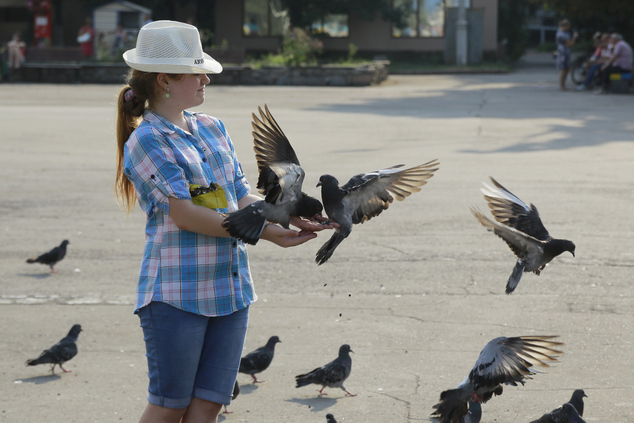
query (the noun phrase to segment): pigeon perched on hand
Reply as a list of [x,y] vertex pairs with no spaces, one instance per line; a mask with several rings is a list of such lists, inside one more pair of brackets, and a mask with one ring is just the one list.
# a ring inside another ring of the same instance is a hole
[[223,225],[232,237],[240,239],[249,244],[256,245],[267,222],[278,223],[288,230],[291,217],[296,216],[311,218],[322,213],[323,207],[319,200],[309,196],[301,190],[305,174],[289,141],[265,105],[265,112],[259,107],[260,118],[253,114],[253,125],[254,148],[258,165],[259,176],[257,186],[259,192],[266,196],[264,200],[257,201],[244,208],[228,214]]
[[265,381],[258,380],[255,374],[260,373],[267,369],[273,360],[275,344],[281,342],[278,336],[271,336],[266,345],[257,349],[241,358],[239,369],[239,372],[251,375],[254,383],[260,383]]
[[59,246],[54,248],[48,252],[41,255],[36,258],[30,258],[25,261],[28,263],[39,263],[47,265],[50,267],[52,273],[56,272],[55,271],[54,266],[65,257],[68,243],[70,242],[68,240],[64,240]]
[[56,344],[41,353],[39,357],[27,360],[26,365],[31,366],[48,363],[54,365],[50,368],[53,375],[55,367],[57,365],[65,372],[71,372],[63,368],[62,364],[76,356],[78,351],[76,343],[79,334],[82,330],[80,324],[74,324],[70,330],[67,336],[62,339]]
[[584,406],[583,398],[587,396],[582,389],[579,389],[574,391],[569,401],[551,412],[543,415],[540,419],[532,421],[531,423],[586,423],[580,418],[583,416]]
[[537,373],[534,366],[549,367],[549,363],[558,361],[556,357],[563,353],[553,348],[564,344],[552,340],[556,336],[523,336],[519,337],[499,337],[488,342],[481,352],[473,368],[466,379],[459,384],[457,388],[443,391],[440,396],[440,402],[432,407],[436,410],[431,417],[439,418],[440,423],[458,423],[468,414],[468,405],[470,401],[482,403],[487,402],[494,395],[501,395],[503,391],[502,384],[515,386],[519,383],[524,384],[526,379]]
[[337,179],[330,175],[322,175],[317,186],[321,186],[321,195],[327,217],[340,225],[333,235],[320,249],[316,255],[316,263],[320,265],[326,262],[332,255],[339,244],[351,233],[353,224],[363,223],[387,209],[394,199],[401,201],[413,193],[420,191],[422,187],[438,168],[439,163],[435,160],[409,169],[401,170],[402,165],[393,166],[389,168],[353,176],[347,183],[340,187]]
[[345,391],[346,396],[356,396],[345,389],[343,382],[349,377],[351,370],[351,358],[349,353],[353,352],[348,344],[344,344],[340,347],[338,357],[331,362],[321,367],[315,369],[310,372],[296,376],[296,386],[297,388],[312,384],[322,385],[322,387],[319,391],[320,395],[328,395],[322,391],[327,387],[333,388],[337,387]]
[[476,208],[471,208],[471,212],[483,226],[504,240],[518,259],[506,286],[505,294],[511,294],[519,283],[524,272],[534,272],[537,276],[551,260],[566,251],[575,256],[575,244],[569,240],[552,238],[542,223],[536,207],[531,203],[530,207],[492,178],[494,186],[484,183],[485,187],[482,191],[497,222],[492,221],[486,217]]

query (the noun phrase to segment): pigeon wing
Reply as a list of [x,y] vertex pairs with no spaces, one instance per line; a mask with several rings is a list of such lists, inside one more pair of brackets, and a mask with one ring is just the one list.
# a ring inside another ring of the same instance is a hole
[[482,388],[494,387],[500,384],[506,384],[515,386],[519,383],[524,384],[524,380],[537,373],[536,366],[549,367],[549,363],[557,362],[557,356],[563,354],[560,350],[554,349],[564,344],[553,340],[557,336],[522,336],[518,337],[501,337],[491,340],[482,350],[479,357],[470,373],[468,378],[475,392]]
[[279,163],[271,164],[270,169],[273,171],[277,178],[277,183],[279,186],[279,190],[274,202],[277,205],[285,203],[298,201],[301,195],[301,190],[305,174],[303,170],[298,164],[280,162]]
[[[300,166],[299,161],[290,143],[278,124],[273,117],[266,105],[264,110],[258,106],[260,117],[252,114],[253,121],[252,122],[254,142],[254,149],[258,166],[259,175],[257,186],[260,193],[267,196],[268,202],[274,202],[280,188],[277,180],[278,178],[276,174],[271,168],[272,165],[280,163],[291,163]],[[269,194],[274,198],[269,201]]]
[[541,241],[533,237],[511,227],[492,221],[482,214],[480,210],[472,207],[471,212],[483,226],[494,233],[505,241],[509,247],[518,258],[522,258],[531,253],[536,253],[541,254],[543,251],[543,246],[546,241]]
[[493,186],[483,182],[484,188],[481,189],[495,219],[502,224],[513,228],[529,235],[537,239],[545,241],[550,239],[550,235],[544,226],[539,215],[537,208],[532,204],[529,206],[494,179],[490,176]]
[[352,216],[353,224],[362,223],[380,214],[383,210],[387,209],[394,199],[401,201],[413,193],[420,191],[422,186],[426,184],[428,179],[433,176],[439,164],[435,159],[424,164],[409,169],[401,170],[402,165],[398,165],[385,169],[356,175],[340,188],[346,193],[342,201],[346,209]]
[[350,368],[345,365],[344,363],[337,359],[336,358],[333,362],[329,363],[323,367],[323,383],[330,386],[342,383],[349,376],[350,372]]
[[267,350],[263,348],[258,348],[258,349],[248,354],[241,359],[240,366],[240,372],[244,373],[255,372],[261,372],[267,368],[270,364],[272,360],[272,354]]

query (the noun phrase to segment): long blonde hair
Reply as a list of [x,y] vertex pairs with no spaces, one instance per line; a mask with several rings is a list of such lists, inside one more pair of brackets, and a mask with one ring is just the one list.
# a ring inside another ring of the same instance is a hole
[[[115,196],[120,207],[128,213],[133,210],[137,197],[135,189],[132,183],[125,175],[123,171],[124,146],[132,133],[139,125],[146,108],[153,108],[159,98],[161,89],[157,81],[158,73],[150,73],[131,69],[127,76],[127,83],[120,91],[117,101],[117,117],[116,130],[117,152],[116,159]],[[175,74],[166,74],[173,79],[180,79],[183,75]]]

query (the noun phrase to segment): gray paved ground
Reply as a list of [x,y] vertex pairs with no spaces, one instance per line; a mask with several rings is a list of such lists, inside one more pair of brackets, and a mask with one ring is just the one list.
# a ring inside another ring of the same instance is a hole
[[[321,173],[332,173],[344,179],[356,173],[400,163],[412,166],[438,157],[442,167],[423,190],[355,230],[326,265],[317,268],[312,258],[327,235],[296,249],[283,250],[268,244],[249,248],[259,301],[254,305],[245,351],[252,351],[273,334],[281,337],[272,366],[261,376],[267,383],[251,386],[249,376],[239,375],[244,391],[220,420],[250,422],[323,422],[328,411],[344,422],[426,422],[440,391],[456,386],[467,374],[485,343],[497,336],[558,334],[566,344],[561,362],[521,387],[507,387],[504,394],[484,405],[484,422],[526,422],[564,403],[575,388],[585,388],[587,422],[624,422],[632,420],[632,379],[634,287],[631,282],[633,259],[633,97],[556,91],[556,71],[532,67],[507,75],[390,77],[384,85],[366,88],[210,87],[202,110],[225,120],[250,181],[256,182],[256,169],[250,134],[250,113],[266,102],[291,140],[307,172],[306,190],[317,195],[314,185]],[[137,211],[128,217],[117,209],[112,193],[114,173],[114,102],[117,86],[0,85],[0,233],[0,422],[136,422],[146,403],[145,347],[131,303],[143,242],[143,214]],[[575,240],[578,256],[562,255],[538,277],[526,274],[514,295],[504,296],[504,285],[515,261],[509,249],[474,220],[468,206],[487,208],[478,188],[491,174],[526,201],[536,203],[551,234]],[[344,342],[353,347],[353,372],[345,386],[359,396],[351,399],[334,390],[319,399],[315,387],[294,388],[294,376],[330,361]],[[50,377],[45,366],[25,367],[23,362],[61,338],[75,322],[83,324],[78,356],[66,365],[73,373]],[[65,240],[71,240],[67,256],[52,276],[43,265],[27,265],[24,260]]]

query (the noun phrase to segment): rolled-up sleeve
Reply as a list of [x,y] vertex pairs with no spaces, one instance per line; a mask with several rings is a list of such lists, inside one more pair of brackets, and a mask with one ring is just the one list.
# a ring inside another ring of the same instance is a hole
[[148,215],[153,214],[157,208],[169,215],[169,197],[174,197],[180,199],[190,199],[189,185],[184,172],[177,164],[172,150],[162,135],[154,132],[151,128],[141,130],[136,131],[126,144],[124,152],[124,173],[134,185],[138,193],[141,206]]

